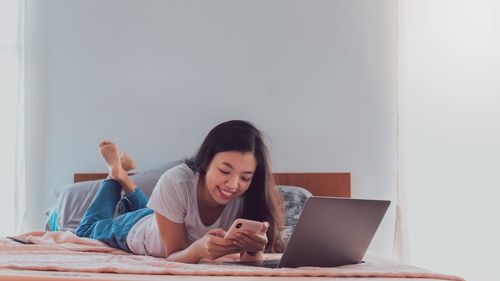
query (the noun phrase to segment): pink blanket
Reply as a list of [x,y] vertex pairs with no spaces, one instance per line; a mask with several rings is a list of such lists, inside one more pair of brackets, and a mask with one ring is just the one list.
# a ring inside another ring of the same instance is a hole
[[[167,261],[163,259],[144,256],[133,255],[110,247],[100,241],[78,237],[70,232],[32,232],[15,237],[21,241],[32,244],[22,244],[6,238],[0,238],[0,269],[51,270],[70,272],[96,272],[142,274],[202,275],[270,276],[289,276],[340,277],[371,277],[430,278],[448,280],[464,281],[464,279],[457,276],[440,274],[416,267],[376,258],[369,258],[366,263],[329,268],[305,267],[293,269],[289,268],[272,269],[247,266],[237,266],[221,264],[221,261],[235,258],[234,256],[211,262],[196,264],[186,264]],[[266,258],[277,257],[272,254],[266,254]]]

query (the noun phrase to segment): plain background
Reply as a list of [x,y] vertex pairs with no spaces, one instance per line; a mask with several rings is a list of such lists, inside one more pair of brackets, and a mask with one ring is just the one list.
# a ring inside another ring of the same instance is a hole
[[407,192],[409,247],[414,264],[437,271],[457,274],[469,280],[500,280],[498,268],[498,255],[500,248],[499,198],[500,132],[500,0],[405,0],[398,2],[400,10],[399,17],[400,26],[398,39],[400,46],[399,61],[400,156],[400,183]]
[[[141,171],[192,155],[198,147],[209,129],[221,122],[231,119],[245,119],[251,121],[268,135],[273,168],[277,172],[352,172],[352,197],[395,200],[397,169],[397,9],[395,0],[379,1],[346,0],[342,1],[303,0],[251,1],[215,1],[49,0],[43,1],[27,0],[26,5],[27,155],[28,229],[42,229],[44,222],[43,211],[55,202],[54,188],[71,183],[74,172],[101,172],[107,170],[97,151],[97,143],[104,138],[113,140],[135,157]],[[391,257],[394,221],[394,203],[373,242],[370,251],[383,256]]]

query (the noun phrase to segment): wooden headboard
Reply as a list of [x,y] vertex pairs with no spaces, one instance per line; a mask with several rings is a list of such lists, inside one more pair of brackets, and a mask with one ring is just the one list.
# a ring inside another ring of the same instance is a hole
[[[318,196],[347,197],[351,197],[350,173],[275,173],[273,174],[276,184],[281,185],[290,185],[303,187],[310,191],[313,195]],[[103,179],[108,175],[105,173],[74,173],[74,182],[88,181],[89,180]]]

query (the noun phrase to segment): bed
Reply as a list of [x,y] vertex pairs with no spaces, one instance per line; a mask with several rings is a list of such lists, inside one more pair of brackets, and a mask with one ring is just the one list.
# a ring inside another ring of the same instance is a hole
[[[264,269],[252,267],[238,267],[222,264],[218,261],[209,263],[190,265],[168,262],[162,259],[118,253],[96,240],[76,238],[69,229],[75,224],[71,222],[65,225],[61,223],[59,231],[40,231],[17,236],[18,243],[2,237],[0,241],[0,280],[169,280],[256,280],[260,281],[293,279],[300,280],[374,281],[401,281],[416,278],[423,281],[448,280],[464,280],[457,276],[440,274],[416,267],[374,257],[366,257],[366,264],[344,266],[333,268]],[[274,173],[276,183],[281,186],[302,187],[313,195],[347,197],[351,197],[350,173]],[[69,192],[77,186],[98,186],[99,180],[107,175],[100,173],[76,173],[74,177],[75,185],[58,190],[58,197],[67,197],[60,200],[66,202],[69,197],[80,196],[75,202],[80,202],[86,198]],[[165,167],[152,173],[141,173],[132,176],[143,182],[154,183]],[[56,214],[54,221],[65,219],[74,220],[70,215]],[[266,254],[266,257],[273,257],[280,254]],[[223,258],[231,260],[235,256]],[[27,244],[19,243],[19,241],[31,243]]]

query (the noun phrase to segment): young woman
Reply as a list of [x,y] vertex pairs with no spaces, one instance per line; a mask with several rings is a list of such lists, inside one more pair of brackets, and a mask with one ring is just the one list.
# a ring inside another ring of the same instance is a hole
[[[267,149],[263,141],[261,132],[247,121],[234,120],[219,124],[209,132],[195,156],[181,164],[165,172],[159,180],[148,202],[144,192],[128,177],[127,170],[136,166],[129,156],[121,157],[116,145],[106,140],[99,144],[100,152],[109,167],[109,176],[102,184],[96,196],[83,217],[76,234],[81,237],[89,237],[103,241],[114,247],[137,254],[164,257],[168,260],[189,263],[196,263],[203,259],[215,259],[228,254],[239,253],[242,260],[262,260],[264,250],[277,252],[283,249],[281,234],[284,222],[281,198],[270,171]],[[243,218],[261,221],[261,228],[257,233],[245,232],[233,239],[224,239],[225,233],[236,218]],[[120,200],[120,215],[113,218],[115,207]],[[126,194],[121,198],[121,190]]]

